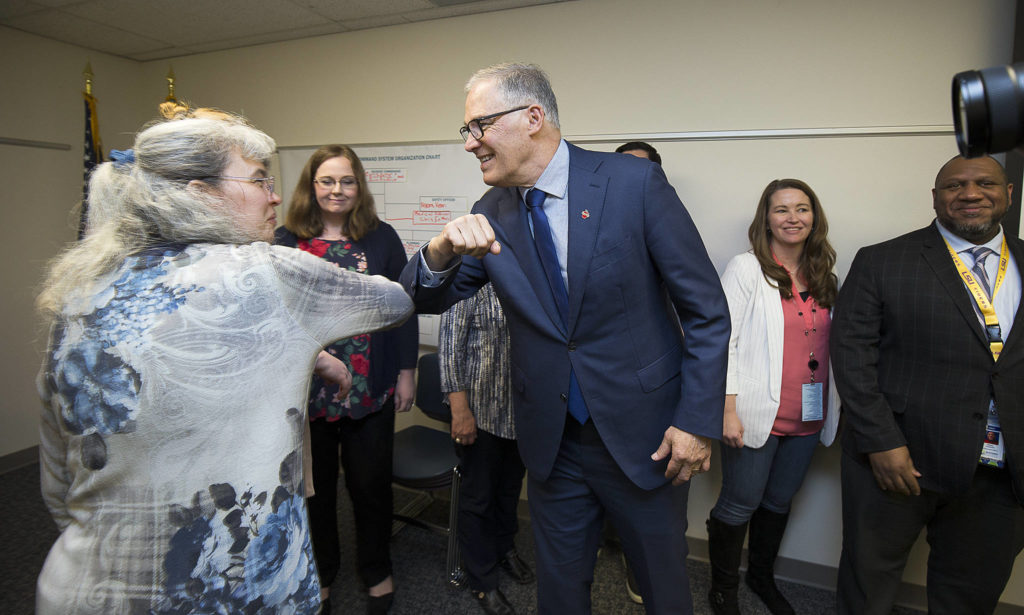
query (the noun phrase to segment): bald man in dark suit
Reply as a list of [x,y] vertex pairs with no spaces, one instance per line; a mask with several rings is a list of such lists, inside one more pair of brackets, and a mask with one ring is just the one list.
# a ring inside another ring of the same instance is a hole
[[1011,190],[1004,169],[993,158],[965,159],[957,156],[940,168],[932,194],[936,220],[927,227],[859,251],[837,300],[831,335],[831,359],[847,423],[843,437],[842,481],[844,530],[837,596],[840,615],[889,615],[909,552],[922,529],[926,529],[930,550],[927,588],[929,613],[956,615],[992,613],[1012,572],[1014,560],[1024,547],[1024,326],[1014,321],[1021,301],[1021,266],[1024,262],[1024,242],[1003,232],[1000,222],[1009,207]]

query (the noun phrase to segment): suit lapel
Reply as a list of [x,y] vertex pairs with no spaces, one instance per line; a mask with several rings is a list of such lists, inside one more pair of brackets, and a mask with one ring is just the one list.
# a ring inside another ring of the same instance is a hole
[[573,330],[581,308],[585,283],[603,214],[608,178],[594,173],[596,169],[586,151],[570,145],[570,164],[568,198],[568,262],[567,266],[569,283],[569,331]]
[[936,228],[932,225],[923,242],[923,256],[929,264],[943,287],[950,296],[962,316],[968,323],[978,339],[987,349],[988,345],[987,337],[980,323],[970,296],[964,287],[963,282],[950,256],[944,240]]
[[563,325],[534,241],[529,225],[527,212],[516,188],[504,189],[504,194],[498,206],[497,221],[506,236],[506,241],[502,243],[502,251],[509,250],[513,254],[527,278],[540,305],[558,330],[565,335],[566,331]]

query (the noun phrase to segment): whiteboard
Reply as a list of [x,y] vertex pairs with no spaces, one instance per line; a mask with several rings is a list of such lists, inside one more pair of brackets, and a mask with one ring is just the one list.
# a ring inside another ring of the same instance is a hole
[[[395,228],[405,247],[407,255],[411,256],[442,229],[445,223],[467,213],[488,188],[483,182],[476,159],[465,152],[461,143],[441,143],[435,144],[372,146],[352,146],[365,168],[368,184],[380,218]],[[309,157],[319,146],[295,148],[281,148],[279,155],[283,203],[288,203],[302,169]],[[419,325],[420,345],[437,346],[437,315],[421,315]]]
[[[830,226],[829,238],[837,253],[837,270],[842,280],[857,249],[926,226],[933,218],[930,192],[939,166],[957,153],[952,129],[921,128],[896,131],[835,130],[829,133],[732,134],[708,138],[707,134],[566,136],[566,140],[590,149],[609,151],[629,140],[647,140],[659,150],[666,174],[696,223],[713,262],[720,274],[731,257],[748,249],[747,231],[758,199],[765,186],[775,178],[792,177],[806,181],[820,198]],[[461,143],[352,146],[363,161],[381,218],[396,227],[409,255],[438,232],[446,221],[467,212],[486,190],[475,158],[464,151]],[[284,148],[279,152],[285,203],[304,163],[316,147]],[[436,316],[420,316],[420,344],[436,346]]]

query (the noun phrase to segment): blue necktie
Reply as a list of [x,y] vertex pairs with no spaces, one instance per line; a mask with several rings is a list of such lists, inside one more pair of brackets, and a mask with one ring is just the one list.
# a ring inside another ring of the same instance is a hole
[[[539,256],[554,297],[562,321],[568,331],[568,296],[565,283],[562,277],[548,219],[543,209],[546,193],[539,189],[532,189],[526,195],[526,203],[533,223],[534,237]],[[573,369],[571,369],[569,390],[567,399],[568,411],[581,425],[588,420],[589,414]]]

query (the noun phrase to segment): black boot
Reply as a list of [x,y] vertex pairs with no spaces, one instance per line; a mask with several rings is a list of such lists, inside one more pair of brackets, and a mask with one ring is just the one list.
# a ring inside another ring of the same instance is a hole
[[775,513],[764,508],[757,508],[750,521],[750,532],[748,560],[748,569],[746,575],[746,584],[764,603],[773,615],[794,615],[795,611],[776,586],[774,576],[774,565],[788,520],[788,514]]
[[707,522],[709,540],[709,556],[711,567],[711,587],[708,597],[714,615],[740,615],[738,603],[739,567],[743,544],[747,530],[747,522],[737,526],[729,525],[710,516]]

